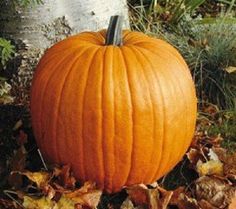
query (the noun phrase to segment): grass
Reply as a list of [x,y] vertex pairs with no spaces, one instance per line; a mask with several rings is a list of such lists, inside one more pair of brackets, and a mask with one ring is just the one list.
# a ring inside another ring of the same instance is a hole
[[226,148],[228,150],[234,152],[232,151],[236,151],[236,110],[228,110],[226,111],[220,111],[216,116],[218,120],[217,121],[212,123],[212,125],[207,128],[209,135],[219,135],[219,134],[223,137],[222,146]]
[[213,23],[215,24],[199,24],[189,23],[188,30],[186,30],[186,24],[181,25],[174,35],[165,34],[165,38],[179,49],[190,67],[198,92],[198,98],[201,100],[207,100],[212,103],[216,104],[220,107],[225,108],[234,108],[235,106],[236,91],[235,78],[233,74],[227,72],[227,68],[230,66],[235,66],[236,62],[236,24],[228,24],[221,21]]

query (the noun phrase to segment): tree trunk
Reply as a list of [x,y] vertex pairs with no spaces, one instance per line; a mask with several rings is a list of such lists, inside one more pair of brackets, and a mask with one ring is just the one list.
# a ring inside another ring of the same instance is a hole
[[25,8],[14,5],[8,1],[0,1],[0,37],[11,39],[16,46],[17,51],[14,63],[11,63],[8,67],[10,72],[15,75],[12,78],[13,95],[17,104],[27,104],[29,100],[29,92],[33,70],[39,59],[42,55],[45,49],[49,47],[56,42],[76,33],[88,30],[96,31],[107,27],[111,15],[124,15],[124,28],[129,28],[128,13],[126,2],[126,0],[85,0],[44,0],[44,4]]

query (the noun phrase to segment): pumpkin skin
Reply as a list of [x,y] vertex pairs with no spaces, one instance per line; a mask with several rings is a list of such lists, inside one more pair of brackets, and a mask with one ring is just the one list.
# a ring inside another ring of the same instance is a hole
[[45,159],[49,162],[71,165],[75,177],[82,182],[89,180],[96,182],[98,187],[110,193],[119,191],[122,187],[140,183],[148,184],[153,182],[167,173],[180,161],[190,144],[194,132],[197,108],[195,89],[189,70],[184,60],[175,48],[161,40],[152,38],[138,32],[123,31],[123,46],[104,46],[106,31],[85,32],[66,39],[56,44],[47,51],[38,64],[33,80],[31,91],[31,105],[32,125],[37,143]]

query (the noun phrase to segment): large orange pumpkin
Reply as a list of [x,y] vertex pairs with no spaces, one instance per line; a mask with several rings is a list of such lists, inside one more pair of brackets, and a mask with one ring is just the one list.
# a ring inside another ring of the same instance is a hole
[[33,128],[38,145],[45,159],[49,162],[64,164],[70,164],[77,179],[83,182],[87,180],[95,181],[99,187],[108,192],[117,192],[125,185],[131,185],[139,183],[152,183],[172,169],[181,159],[189,146],[193,135],[196,117],[196,101],[195,88],[188,68],[184,60],[175,48],[162,40],[149,37],[139,32],[123,31],[120,38],[121,31],[118,17],[114,17],[106,36],[106,31],[92,32],[84,32],[61,41],[49,49],[38,64],[33,80],[31,95],[31,111]]

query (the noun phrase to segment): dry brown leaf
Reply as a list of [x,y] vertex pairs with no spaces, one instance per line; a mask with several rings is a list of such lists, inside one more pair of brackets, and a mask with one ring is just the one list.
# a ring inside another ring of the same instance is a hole
[[185,187],[183,186],[181,186],[179,187],[174,190],[173,189],[173,194],[170,201],[171,204],[175,204],[176,201],[178,201],[178,198],[181,193],[185,194],[186,192],[185,191]]
[[70,166],[69,165],[65,165],[61,168],[59,168],[55,167],[53,172],[53,176],[58,177],[59,184],[65,188],[66,189],[74,189],[75,187],[76,180],[75,179],[71,174],[70,170]]
[[3,209],[24,209],[14,201],[8,199],[4,199],[0,198],[0,208]]
[[218,109],[217,105],[211,104],[206,104],[203,108],[202,106],[202,110],[204,113],[208,113],[210,115],[214,115],[218,113],[219,111],[219,107]]
[[229,206],[229,209],[236,209],[236,190],[235,193],[232,199],[231,198],[231,202]]
[[90,208],[96,208],[100,200],[102,193],[102,191],[95,188],[95,184],[90,182],[86,182],[83,187],[74,191],[68,193],[64,193],[64,197],[73,201],[77,205],[81,205],[86,206]]
[[199,206],[203,209],[219,209],[215,207],[205,200],[201,200],[199,201],[198,202]]
[[175,198],[177,199],[172,199],[171,201],[171,205],[175,205],[180,209],[201,209],[198,204],[196,199],[190,197],[183,193],[178,194],[180,195],[175,195]]
[[152,188],[150,189],[145,186],[146,185],[140,184],[141,185],[136,185],[129,187],[126,188],[129,197],[128,197],[134,205],[135,206],[153,209],[166,209],[173,193],[172,191],[168,191],[158,186],[158,184],[156,188]]
[[148,194],[148,189],[144,184],[141,184],[132,186],[126,188],[126,190],[129,196],[129,198],[135,206],[140,205],[149,205],[150,201],[149,192]]
[[236,153],[232,154],[228,154],[226,149],[222,148],[214,148],[214,152],[216,153],[219,158],[224,164],[223,171],[224,169],[224,175],[233,181],[235,181],[236,183]]
[[96,208],[99,203],[102,193],[102,191],[101,190],[97,190],[95,191],[91,191],[87,193],[78,195],[78,196],[71,197],[70,195],[65,194],[65,198],[66,197],[74,202],[76,203],[74,204],[78,204],[89,207],[90,208]]
[[178,209],[201,209],[198,204],[196,199],[189,197],[187,193],[186,192],[184,187],[179,187],[173,191],[173,194],[170,200],[170,205],[174,205],[178,207]]
[[208,202],[213,206],[218,208],[219,209],[224,208],[228,206],[232,197],[234,193],[235,188],[234,188],[230,185],[226,183],[222,180],[214,177],[203,176],[198,179],[195,184],[196,184],[196,199],[199,201],[204,200]]
[[166,209],[168,205],[173,194],[173,191],[168,191],[158,186],[158,188],[161,198],[159,196],[159,201],[160,199],[159,204],[161,209]]
[[[216,136],[209,136],[207,132],[208,131],[197,131],[194,136],[191,145],[191,147],[194,148],[206,156],[207,155],[209,151],[208,149],[214,147],[220,147],[221,143],[223,139],[220,134]],[[205,126],[204,124],[203,126]]]
[[191,164],[196,165],[197,163],[201,158],[202,157],[199,151],[200,150],[198,150],[194,148],[190,148],[190,150],[186,153],[187,157],[189,160]]
[[224,164],[224,172],[226,176],[234,181],[236,181],[236,162],[235,164],[236,160],[236,153],[235,153],[231,155],[227,155],[226,162]]
[[68,197],[74,197],[79,195],[82,194],[90,192],[96,190],[96,184],[93,182],[87,181],[89,182],[85,182],[84,184],[81,188],[74,190],[74,191],[67,194]]

